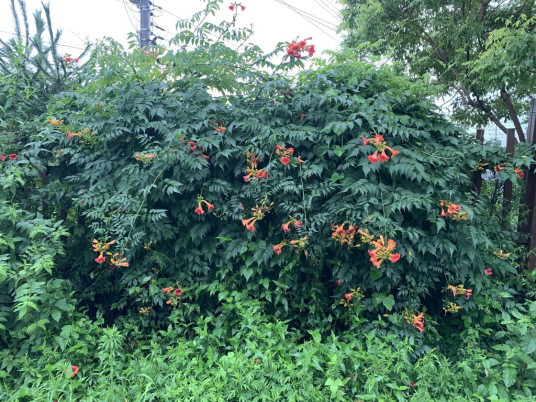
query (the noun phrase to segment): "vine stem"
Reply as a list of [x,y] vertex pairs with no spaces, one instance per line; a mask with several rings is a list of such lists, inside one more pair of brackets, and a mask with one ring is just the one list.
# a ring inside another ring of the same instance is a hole
[[[387,240],[387,228],[385,223],[386,221],[385,205],[383,197],[383,191],[380,185],[380,193],[380,194],[382,206],[384,221],[384,235]],[[380,184],[381,185],[382,185],[381,176],[381,174],[378,175]]]
[[[139,215],[139,213],[143,207],[148,197],[149,193],[147,193],[147,194],[144,198],[141,204],[133,218],[133,220],[131,224],[131,228],[127,236],[128,239],[133,229],[134,223],[136,222],[137,218]],[[150,187],[152,187],[156,182],[159,178],[162,173],[170,166],[170,163],[167,163],[161,170],[157,175],[152,183]]]
[[300,163],[300,176],[302,191],[302,199],[304,218],[303,217],[304,221],[303,220],[304,228],[308,227],[307,226],[307,218],[306,211],[305,196],[305,192],[303,178],[302,170],[302,166]]

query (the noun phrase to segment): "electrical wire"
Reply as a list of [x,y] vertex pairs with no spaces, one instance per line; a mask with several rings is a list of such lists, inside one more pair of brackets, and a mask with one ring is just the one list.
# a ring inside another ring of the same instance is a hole
[[130,18],[130,13],[128,12],[128,8],[126,2],[126,0],[116,0],[122,2],[125,9],[125,11],[129,20],[135,31],[136,32],[138,32],[138,28],[136,27],[132,21],[131,16]]
[[336,14],[330,9],[325,5],[324,1],[320,0],[314,0],[316,3],[331,15],[340,20],[340,17]]
[[[314,21],[323,26],[334,31],[336,31],[335,27],[337,27],[337,24],[335,24],[321,18],[317,17],[312,14],[297,8],[289,4],[282,0],[274,0],[286,6],[299,14],[302,13],[310,16],[310,18],[314,19]],[[333,27],[329,27],[331,26],[325,24],[329,24],[333,26]]]
[[[278,3],[286,6],[297,13],[298,14],[326,35],[338,43],[340,41],[333,37],[317,25],[310,19],[308,18],[295,8],[280,0],[273,0]],[[331,29],[336,32],[336,30],[332,28]]]
[[[78,49],[82,51],[86,49],[73,45],[66,44],[64,43],[59,43],[58,41],[57,45],[65,47],[73,48]],[[0,32],[9,34],[14,35],[16,35],[17,34],[13,32],[0,30]],[[50,42],[45,42],[48,43],[50,44]]]
[[[335,26],[337,28],[337,24],[332,23],[321,18],[317,17],[312,14],[297,8],[289,4],[282,0],[274,0],[277,2],[289,8],[299,14],[302,15],[303,18],[310,19],[314,22],[327,28],[336,32]],[[331,25],[326,25],[329,24]]]
[[337,19],[341,20],[339,15],[340,11],[331,1],[327,0],[318,0],[324,4],[333,11],[336,15]]

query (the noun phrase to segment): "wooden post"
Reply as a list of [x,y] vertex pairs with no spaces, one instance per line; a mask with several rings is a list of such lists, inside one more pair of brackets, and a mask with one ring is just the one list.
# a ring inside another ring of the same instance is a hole
[[[513,185],[510,180],[506,180],[504,184],[503,203],[503,217],[505,218],[509,211],[512,199],[513,193]],[[514,156],[514,152],[516,137],[515,139],[516,134],[515,129],[507,129],[507,135],[506,148],[507,156],[510,158]],[[506,227],[506,221],[503,226]]]
[[[527,250],[531,252],[527,261],[527,269],[530,271],[534,271],[536,264],[536,220],[536,175],[533,171],[536,167],[534,165],[527,169],[525,184],[526,183],[524,202],[527,214],[527,223],[520,228],[522,232],[530,233]],[[527,131],[527,141],[533,144],[536,144],[536,99],[532,98],[530,108],[529,123]]]
[[[475,170],[473,178],[473,182],[474,188],[477,194],[474,201],[475,203],[477,199],[481,192],[482,180],[482,176],[481,171],[477,170]],[[484,130],[482,129],[477,129],[476,134],[476,139],[482,143],[483,145],[484,141]]]

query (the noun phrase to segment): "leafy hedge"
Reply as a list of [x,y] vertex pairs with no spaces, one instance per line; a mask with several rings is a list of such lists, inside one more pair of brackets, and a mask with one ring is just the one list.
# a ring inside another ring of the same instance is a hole
[[[140,361],[139,373],[149,376],[155,362],[147,354],[159,345],[148,341],[162,336],[172,358],[155,351],[159,367],[177,364],[173,376],[157,378],[163,384],[186,373],[192,382],[183,392],[214,392],[219,383],[208,381],[232,361],[237,378],[248,373],[255,353],[272,353],[277,364],[251,373],[251,389],[266,390],[266,381],[273,380],[273,389],[305,398],[302,389],[288,385],[288,378],[310,378],[309,398],[343,397],[342,390],[360,399],[427,397],[436,383],[433,375],[421,377],[422,388],[407,389],[419,367],[441,375],[452,395],[508,398],[509,391],[532,396],[536,345],[533,308],[523,298],[533,298],[530,276],[517,276],[515,233],[511,230],[517,223],[499,196],[475,193],[473,171],[498,165],[497,186],[509,179],[518,188],[520,167],[534,164],[530,147],[520,145],[511,159],[499,147],[482,145],[443,119],[430,100],[434,94],[426,84],[413,82],[387,68],[354,62],[350,53],[336,54],[291,77],[290,72],[304,63],[287,55],[277,66],[255,46],[246,47],[240,52],[198,36],[186,22],[177,44],[198,43],[197,50],[126,52],[112,40],[98,45],[85,65],[72,68],[59,93],[39,93],[39,105],[32,109],[30,101],[4,104],[0,153],[17,157],[0,162],[0,343],[3,349],[0,375],[9,378],[2,387],[7,394],[24,383],[21,393],[51,399],[56,380],[71,387],[69,399],[90,395],[102,380],[96,369],[107,362],[109,380],[102,387],[119,387],[122,398],[131,387],[154,387],[142,380],[131,382],[131,361]],[[397,355],[375,386],[371,375],[357,376],[346,366],[361,365],[371,372],[384,369],[366,361],[368,342],[377,343],[380,362]],[[245,325],[260,339],[262,331],[284,331],[291,338],[282,350],[274,339],[256,350],[241,329]],[[13,74],[2,74],[1,100],[29,84],[17,82],[20,64],[12,64]],[[175,363],[184,357],[184,348],[203,348],[198,365]],[[64,372],[70,361],[82,368],[73,381]],[[316,353],[300,374],[298,354]],[[454,382],[452,367],[464,370],[467,379]],[[119,353],[120,348],[132,348],[139,341],[139,352]],[[333,349],[349,356],[334,360]],[[246,314],[240,302],[256,308]],[[38,376],[42,370],[52,373],[46,380]],[[170,397],[158,386],[159,398]],[[169,340],[177,330],[178,343]],[[29,372],[18,379],[13,373]],[[126,374],[115,382],[118,371]],[[238,340],[249,346],[241,350]]]

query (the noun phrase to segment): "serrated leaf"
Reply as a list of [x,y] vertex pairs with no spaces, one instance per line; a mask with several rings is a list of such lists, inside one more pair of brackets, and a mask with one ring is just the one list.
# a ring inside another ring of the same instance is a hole
[[502,375],[503,381],[506,387],[510,387],[515,384],[517,373],[516,369],[512,367],[504,367]]

